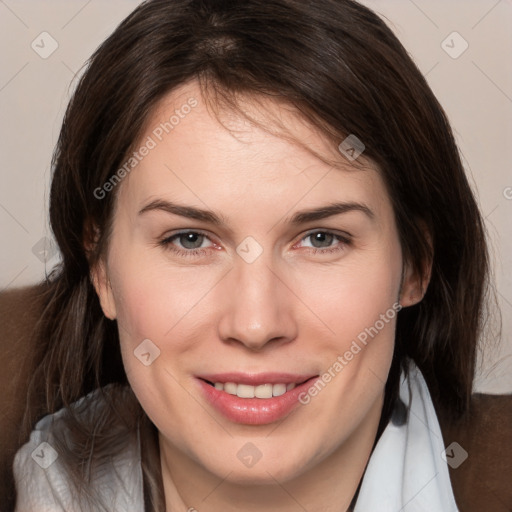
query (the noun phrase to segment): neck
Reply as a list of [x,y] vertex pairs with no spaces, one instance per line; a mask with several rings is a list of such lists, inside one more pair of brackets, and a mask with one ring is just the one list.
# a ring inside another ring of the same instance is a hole
[[229,472],[223,476],[213,474],[195,460],[165,439],[160,432],[159,437],[162,475],[167,510],[186,511],[195,509],[199,512],[239,512],[242,502],[244,512],[259,512],[263,510],[270,512],[295,512],[298,507],[311,512],[343,512],[351,510],[350,506],[357,491],[380,430],[379,425],[383,403],[383,395],[372,406],[363,423],[359,425],[340,446],[326,457],[318,461],[291,479],[277,478],[272,475],[263,483],[256,485],[246,485],[229,480]]

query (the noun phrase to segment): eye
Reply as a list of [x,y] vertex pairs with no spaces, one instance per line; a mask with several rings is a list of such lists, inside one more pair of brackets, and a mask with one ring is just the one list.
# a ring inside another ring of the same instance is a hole
[[[209,238],[205,234],[195,231],[183,231],[165,238],[158,243],[160,245],[179,255],[186,256],[192,256],[205,255],[207,252],[206,248],[202,246],[203,241]],[[175,241],[179,242],[182,248],[176,246]],[[205,247],[211,247],[210,245]]]
[[[303,241],[311,238],[311,252],[315,253],[329,253],[338,252],[344,250],[347,246],[351,244],[351,238],[349,234],[342,235],[330,231],[320,230],[315,230],[317,231],[310,232],[300,240]],[[337,241],[341,242],[336,245],[332,246],[332,242]]]

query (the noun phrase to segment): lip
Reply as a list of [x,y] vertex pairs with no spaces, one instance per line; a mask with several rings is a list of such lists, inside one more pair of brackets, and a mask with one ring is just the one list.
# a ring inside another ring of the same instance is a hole
[[[206,400],[215,410],[234,423],[250,425],[265,425],[281,420],[291,413],[300,403],[298,399],[299,395],[311,387],[319,376],[303,376],[273,373],[252,375],[231,373],[229,374],[219,374],[196,378],[202,393]],[[304,382],[280,396],[266,399],[252,398],[241,398],[216,389],[205,381],[215,382],[234,382],[243,384],[258,385],[268,383],[281,383]]]

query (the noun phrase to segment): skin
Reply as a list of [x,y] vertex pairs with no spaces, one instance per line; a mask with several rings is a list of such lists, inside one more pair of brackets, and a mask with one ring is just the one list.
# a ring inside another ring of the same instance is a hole
[[[368,161],[365,170],[357,169],[288,106],[268,100],[256,104],[249,96],[242,101],[252,116],[265,122],[269,113],[278,117],[294,137],[339,165],[332,167],[292,141],[268,133],[231,112],[219,110],[224,127],[208,109],[196,82],[191,82],[170,93],[150,117],[142,141],[191,96],[199,103],[119,184],[112,234],[106,255],[91,272],[105,316],[118,321],[123,360],[130,384],[144,409],[159,430],[162,470],[167,510],[187,511],[192,506],[199,512],[260,511],[346,511],[364,471],[376,435],[393,348],[396,316],[306,405],[300,405],[280,422],[259,426],[235,424],[213,409],[200,393],[195,374],[231,371],[260,372],[281,371],[322,375],[350,346],[353,340],[399,300],[404,308],[421,300],[421,279],[404,264],[391,203],[378,170]],[[363,203],[373,212],[373,219],[358,210],[295,226],[287,222],[295,212],[341,201]],[[216,212],[226,222],[219,226],[157,210],[138,212],[157,198]],[[160,349],[160,357],[146,367],[133,354],[143,339],[149,339]],[[253,263],[247,263],[235,250],[248,235],[254,238],[264,251]],[[237,452],[249,441],[262,453],[261,459],[249,469],[237,458]],[[200,231],[204,237],[174,239],[166,248],[158,242],[182,230]],[[204,253],[189,257],[173,253],[170,247],[191,252],[198,246]],[[309,237],[314,230],[351,238],[348,244],[335,236]]]

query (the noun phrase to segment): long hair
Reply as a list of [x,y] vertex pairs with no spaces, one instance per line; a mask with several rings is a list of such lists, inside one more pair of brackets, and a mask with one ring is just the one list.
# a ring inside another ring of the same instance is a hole
[[[136,8],[92,55],[67,108],[54,156],[50,201],[50,221],[63,261],[49,276],[44,309],[36,336],[40,361],[29,392],[36,395],[43,381],[45,405],[49,412],[69,405],[92,390],[108,387],[104,394],[112,408],[122,400],[130,404],[117,431],[108,420],[90,429],[70,417],[69,424],[77,446],[83,446],[78,459],[95,462],[111,453],[111,440],[124,428],[142,427],[149,448],[142,451],[146,510],[163,510],[163,494],[155,429],[132,394],[120,392],[128,385],[120,354],[116,322],[104,318],[89,272],[108,245],[117,188],[100,199],[94,193],[116,173],[142,136],[150,113],[167,93],[195,78],[214,103],[235,109],[242,95],[265,96],[288,102],[313,126],[336,146],[350,133],[365,143],[365,155],[379,167],[391,200],[404,258],[421,275],[432,261],[431,279],[422,302],[398,313],[394,358],[386,387],[383,419],[390,410],[406,356],[414,360],[425,376],[435,404],[457,418],[468,410],[475,370],[476,351],[485,316],[484,301],[488,288],[488,256],[482,219],[462,164],[447,117],[422,75],[392,31],[373,11],[351,0],[148,0]],[[69,460],[74,482],[87,494],[87,463],[77,464],[77,448],[63,446],[63,460]],[[35,410],[27,410],[26,426],[33,425]]]

